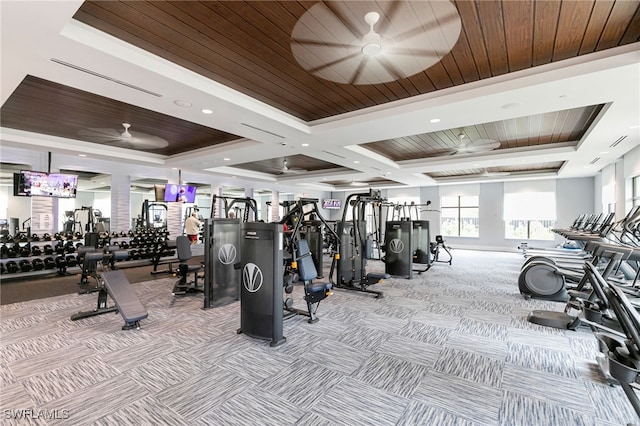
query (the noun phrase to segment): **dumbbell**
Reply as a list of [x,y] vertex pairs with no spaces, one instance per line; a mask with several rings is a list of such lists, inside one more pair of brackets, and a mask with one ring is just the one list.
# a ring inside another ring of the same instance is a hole
[[35,258],[31,263],[34,271],[40,271],[44,269],[45,267],[44,261],[40,258]]
[[22,259],[21,261],[20,259],[19,265],[21,272],[29,272],[33,270],[33,267],[31,263],[28,259]]
[[5,267],[4,263],[0,263],[0,275],[2,275],[6,273],[7,273],[6,267]]
[[9,257],[8,254],[8,248],[5,243],[0,248],[0,258],[4,259]]
[[129,251],[129,257],[134,260],[136,260],[140,259],[140,254],[137,249],[136,251],[135,249]]
[[31,240],[34,241],[40,241],[40,239],[38,235],[39,234],[33,233],[31,237]]
[[32,255],[35,256],[40,256],[42,253],[42,251],[40,247],[38,246],[33,246],[31,250]]
[[56,267],[56,263],[53,257],[46,257],[44,260],[44,265],[45,269],[49,270],[50,269],[55,269]]
[[77,257],[74,255],[67,255],[65,259],[68,267],[72,267],[78,265]]
[[43,246],[43,249],[42,249],[45,255],[52,255],[54,251],[52,246],[49,244],[47,244]]
[[68,241],[65,245],[64,248],[67,253],[74,253],[76,249],[74,244],[72,241]]
[[20,257],[29,257],[31,252],[31,250],[29,246],[27,245],[25,246],[20,247],[19,254],[20,252]]
[[67,263],[64,256],[60,255],[61,256],[56,257],[55,262],[56,267],[60,269],[62,269],[66,268],[67,264]]
[[7,251],[8,258],[15,258],[19,257],[18,255],[18,251],[14,248],[16,247],[9,247]]
[[5,264],[8,273],[17,273],[20,269],[17,262],[16,262],[12,260],[6,263],[6,266]]
[[52,239],[50,234],[49,233],[45,233],[44,235],[43,233],[43,240],[46,241],[51,241],[51,239]]

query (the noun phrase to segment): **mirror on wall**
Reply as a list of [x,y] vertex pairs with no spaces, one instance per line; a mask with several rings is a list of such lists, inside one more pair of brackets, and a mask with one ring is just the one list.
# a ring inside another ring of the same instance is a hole
[[14,184],[19,183],[14,179],[14,175],[19,175],[21,170],[31,170],[31,166],[26,164],[8,163],[2,162],[0,165],[0,231],[13,235],[17,234],[21,230],[20,225],[29,219],[31,215],[31,198],[26,196],[16,196],[14,190]]

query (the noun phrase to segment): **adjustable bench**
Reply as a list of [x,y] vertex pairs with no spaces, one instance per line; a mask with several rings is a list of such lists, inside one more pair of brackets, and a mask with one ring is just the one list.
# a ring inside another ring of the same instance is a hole
[[[129,281],[122,270],[102,272],[102,280],[103,286],[100,290],[96,309],[90,311],[80,312],[71,316],[72,321],[112,312],[119,312],[126,323],[122,328],[124,330],[140,328],[139,321],[148,317],[148,313],[135,293]],[[114,301],[115,306],[111,307],[107,307],[107,295]]]

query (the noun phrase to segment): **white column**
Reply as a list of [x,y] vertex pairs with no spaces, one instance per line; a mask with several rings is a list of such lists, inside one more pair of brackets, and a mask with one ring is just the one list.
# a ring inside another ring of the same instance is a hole
[[131,207],[130,176],[126,175],[112,174],[111,177],[111,205],[110,228],[111,232],[127,232],[132,228],[131,217]]
[[271,202],[271,222],[279,222],[281,218],[280,219],[279,208],[279,192],[277,191],[272,191]]

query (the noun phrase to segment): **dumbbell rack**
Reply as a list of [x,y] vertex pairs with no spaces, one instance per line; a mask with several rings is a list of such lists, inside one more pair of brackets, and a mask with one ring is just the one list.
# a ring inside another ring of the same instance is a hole
[[[41,238],[34,234],[21,233],[13,237],[9,236],[0,239],[0,270],[3,280],[15,278],[34,277],[55,273],[62,275],[67,275],[80,272],[82,268],[78,263],[77,249],[84,244],[84,237],[79,233],[56,234],[52,236],[45,235]],[[164,230],[142,231],[116,234],[101,234],[98,240],[98,249],[105,249],[116,246],[129,252],[129,256],[125,259],[117,261],[119,265],[134,266],[153,264],[156,268],[161,260],[171,260],[175,258],[175,250],[168,247],[168,232]]]
[[53,237],[45,236],[41,239],[36,234],[32,235],[21,233],[14,237],[8,236],[0,239],[0,270],[3,280],[14,278],[37,276],[55,273],[63,276],[70,273],[67,269],[78,270],[77,247],[84,242],[77,234],[57,234]]
[[120,250],[124,250],[128,251],[129,255],[125,260],[118,261],[118,265],[125,266],[136,266],[152,264],[156,266],[161,260],[169,260],[175,257],[175,250],[168,247],[168,232],[163,229],[153,229],[155,230],[133,231],[117,233],[112,233],[110,237],[110,248],[117,246]]

